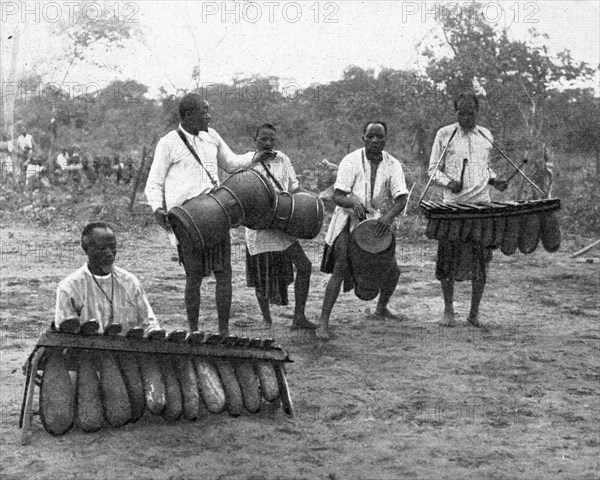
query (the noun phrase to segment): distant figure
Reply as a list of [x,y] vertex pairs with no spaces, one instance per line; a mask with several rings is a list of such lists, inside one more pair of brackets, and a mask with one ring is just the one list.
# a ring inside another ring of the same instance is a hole
[[81,245],[87,257],[87,263],[60,282],[57,289],[55,316],[55,326],[59,327],[65,320],[76,319],[82,322],[96,320],[100,325],[100,332],[113,323],[122,324],[124,331],[139,326],[148,332],[159,328],[159,324],[140,281],[131,273],[113,265],[117,254],[117,242],[113,230],[105,223],[97,222],[88,224],[83,230],[81,238]]
[[16,168],[14,163],[13,154],[14,149],[13,144],[8,138],[7,134],[2,134],[0,142],[0,181],[2,184],[14,182],[15,178],[15,170]]
[[115,176],[115,180],[117,184],[120,184],[122,178],[123,166],[118,155],[114,155],[111,168]]
[[20,130],[21,133],[17,139],[17,151],[16,174],[20,177],[21,181],[24,180],[28,163],[33,158],[34,142],[32,135],[28,134],[25,126],[22,126]]
[[49,181],[47,177],[48,170],[44,163],[42,159],[38,157],[33,157],[28,161],[27,166],[25,172],[25,185],[32,188],[38,188],[42,186],[49,187],[50,185]]

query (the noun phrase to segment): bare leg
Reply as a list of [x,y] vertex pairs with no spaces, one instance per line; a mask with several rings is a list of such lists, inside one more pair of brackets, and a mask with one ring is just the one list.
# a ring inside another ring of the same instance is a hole
[[479,319],[479,306],[484,292],[485,284],[485,280],[482,276],[482,278],[472,280],[472,291],[471,306],[469,315],[467,321],[474,326],[481,326]]
[[258,289],[255,290],[256,295],[263,319],[264,322],[269,328],[272,324],[272,319],[270,313],[270,308],[269,299],[263,296],[259,293]]
[[296,277],[294,285],[295,297],[295,305],[294,316],[292,324],[292,329],[315,329],[316,325],[309,321],[305,315],[305,306],[307,301],[310,285],[310,281],[312,269],[312,265],[299,243],[294,243],[288,250],[288,254],[290,255],[292,262],[296,268]]
[[201,294],[200,290],[203,278],[198,272],[186,272],[185,302],[187,317],[190,331],[197,331],[198,327],[199,311],[201,299]]
[[395,290],[399,279],[400,271],[396,262],[393,267],[388,270],[383,288],[381,289],[377,306],[374,314],[380,316],[387,318],[394,319],[401,319],[401,317],[389,310],[387,306],[391,297]]
[[449,279],[441,280],[441,284],[444,300],[444,312],[442,320],[440,320],[439,324],[445,326],[452,326],[456,325],[455,316],[453,307],[454,285],[454,281]]
[[216,284],[215,292],[218,322],[219,333],[224,336],[229,335],[229,324],[232,296],[232,273],[229,257],[226,262],[226,266],[225,270],[215,274]]

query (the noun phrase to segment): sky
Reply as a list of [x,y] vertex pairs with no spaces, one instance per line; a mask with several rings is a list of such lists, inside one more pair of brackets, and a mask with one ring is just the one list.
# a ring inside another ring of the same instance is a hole
[[[20,67],[22,71],[36,70],[43,75],[46,82],[61,82],[66,66],[55,58],[61,47],[48,33],[48,29],[58,16],[67,20],[75,15],[83,15],[91,21],[99,12],[121,22],[135,22],[144,32],[145,44],[135,44],[120,52],[107,55],[98,50],[93,57],[100,63],[113,64],[115,68],[101,69],[85,64],[74,64],[68,75],[68,82],[104,86],[112,80],[130,78],[149,86],[154,94],[160,86],[173,93],[177,88],[193,89],[192,69],[200,65],[200,85],[227,83],[233,78],[255,75],[279,77],[280,85],[291,90],[338,80],[349,65],[378,70],[385,68],[403,69],[419,67],[419,44],[435,28],[435,17],[443,15],[444,7],[462,8],[474,13],[470,2],[380,1],[235,1],[191,1],[83,2],[75,7],[72,2],[20,2],[2,0],[2,53],[4,65],[11,45],[6,34],[19,22],[26,35],[21,36]],[[585,61],[596,68],[600,62],[600,1],[508,1],[482,1],[483,8],[477,12],[490,23],[509,27],[509,35],[515,39],[527,39],[530,27],[550,36],[544,43],[552,54],[568,48],[576,60]]]

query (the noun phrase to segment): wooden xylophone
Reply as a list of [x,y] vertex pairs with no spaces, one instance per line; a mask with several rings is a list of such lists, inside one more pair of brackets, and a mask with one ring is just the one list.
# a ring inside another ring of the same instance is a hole
[[550,252],[559,250],[561,237],[556,212],[561,208],[560,199],[543,199],[541,200],[497,202],[479,203],[443,203],[423,200],[420,204],[428,221],[426,237],[440,241],[473,242],[481,243],[488,248],[498,248],[506,255],[511,255],[518,249],[523,253],[532,253],[537,248],[540,238],[545,249]]
[[[291,361],[288,353],[271,339],[258,339],[176,330],[168,334],[163,330],[154,331],[145,336],[142,328],[133,328],[121,336],[121,325],[112,325],[102,334],[98,334],[98,324],[93,320],[69,329],[70,333],[53,328],[41,334],[24,368],[26,377],[19,423],[22,433],[22,443],[25,444],[34,413],[39,413],[44,429],[54,435],[62,435],[75,426],[86,432],[94,432],[106,426],[118,427],[139,420],[147,410],[171,422],[182,417],[193,422],[209,412],[216,414],[227,410],[231,416],[238,416],[245,410],[254,413],[259,411],[263,402],[271,402],[293,418],[294,412],[283,363]],[[39,386],[39,411],[33,412],[34,388]]]

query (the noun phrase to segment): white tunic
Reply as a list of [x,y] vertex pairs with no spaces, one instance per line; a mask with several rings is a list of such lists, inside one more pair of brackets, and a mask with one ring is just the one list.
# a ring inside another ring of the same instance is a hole
[[144,290],[139,280],[132,274],[118,267],[114,267],[111,274],[103,276],[96,276],[92,274],[86,264],[62,280],[57,287],[57,296],[55,314],[55,324],[57,328],[65,319],[76,318],[83,322],[95,319],[100,325],[100,333],[110,324],[119,323],[123,325],[123,330],[126,331],[133,327],[142,327],[147,332],[160,327]]
[[[245,239],[250,256],[266,252],[275,252],[285,250],[295,242],[296,238],[279,230],[254,230],[247,228],[245,230]],[[291,162],[287,155],[279,151],[276,151],[277,155],[274,159],[264,162],[273,176],[275,177],[285,192],[292,192],[298,188],[299,182]],[[270,182],[277,193],[278,188],[266,172],[262,165],[258,164],[252,168],[263,174]],[[249,152],[244,156],[251,161],[255,152]]]
[[[491,143],[480,134],[479,129],[488,138],[493,141],[491,133],[485,128],[478,126],[467,132],[460,128],[459,124],[455,123],[442,128],[437,132],[431,152],[428,173],[433,176],[433,181],[437,184],[444,187],[452,180],[460,182],[463,162],[466,157],[467,162],[463,179],[463,190],[455,195],[448,187],[443,189],[443,201],[448,202],[490,202],[488,180],[496,177],[490,166],[490,155],[492,147]],[[456,128],[458,128],[444,155],[437,171],[435,167],[445,146]]]
[[[359,198],[368,211],[367,218],[377,218],[381,215],[380,209],[385,201],[390,198],[395,199],[400,196],[408,193],[403,170],[400,162],[383,150],[383,158],[378,167],[373,189],[371,193],[371,163],[366,156],[365,149],[361,148],[352,152],[342,159],[340,163],[334,188],[347,193],[351,193]],[[350,231],[354,229],[358,221],[352,209],[336,206],[325,238],[327,244],[331,246],[350,218]]]

